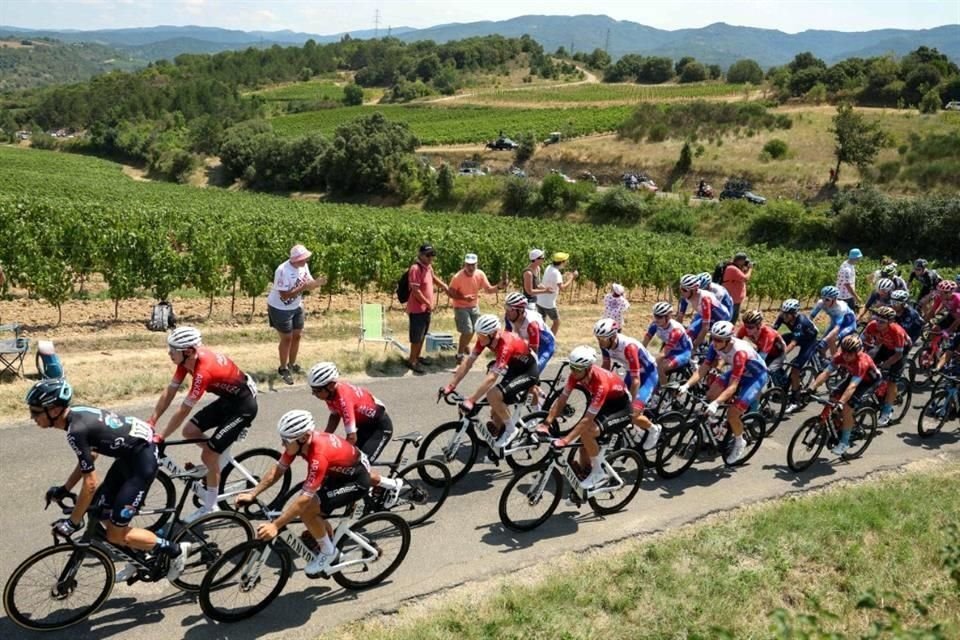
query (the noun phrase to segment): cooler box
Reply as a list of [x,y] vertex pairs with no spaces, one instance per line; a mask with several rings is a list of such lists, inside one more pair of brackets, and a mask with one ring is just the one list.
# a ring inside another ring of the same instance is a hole
[[431,352],[449,350],[456,350],[453,334],[435,333],[427,333],[425,341],[425,347],[427,352]]

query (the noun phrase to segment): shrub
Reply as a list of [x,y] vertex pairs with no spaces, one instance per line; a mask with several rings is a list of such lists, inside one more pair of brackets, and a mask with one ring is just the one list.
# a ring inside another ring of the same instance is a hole
[[921,113],[930,114],[935,113],[939,110],[941,105],[939,93],[934,89],[932,89],[926,93],[921,100],[919,106],[919,110]]
[[52,150],[57,149],[58,146],[56,138],[46,133],[40,132],[36,132],[31,137],[30,143],[33,148],[45,150]]
[[515,161],[519,164],[523,164],[534,155],[536,148],[536,132],[528,132],[520,135],[516,141],[519,144],[515,151]]
[[807,249],[829,245],[833,234],[830,220],[823,213],[808,211],[800,203],[789,201],[770,201],[767,206],[752,212],[745,230],[746,239],[748,243],[787,246],[795,248]]
[[539,195],[535,184],[526,179],[517,177],[512,177],[505,183],[502,205],[502,211],[507,214],[527,214],[536,210],[538,206]]
[[654,213],[646,223],[647,228],[656,233],[675,233],[689,236],[693,235],[696,225],[696,217],[692,210],[685,205],[674,203]]
[[591,194],[596,191],[596,186],[591,182],[568,183],[563,177],[557,174],[551,174],[542,181],[540,189],[540,206],[545,211],[571,211],[575,209],[580,201],[589,199]]
[[763,152],[767,153],[772,159],[782,159],[787,155],[788,149],[788,145],[784,140],[774,138],[768,141],[763,148]]
[[490,176],[483,177],[457,177],[453,198],[456,203],[457,210],[469,213],[486,211],[493,203],[500,201],[503,194],[503,188],[500,179]]
[[668,138],[670,133],[666,124],[659,123],[652,126],[649,131],[647,137],[648,142],[662,142]]
[[456,177],[453,170],[448,163],[444,163],[439,168],[436,179],[437,185],[437,197],[444,202],[450,200],[453,195],[456,181]]
[[362,105],[364,96],[362,87],[361,87],[354,83],[345,85],[344,90],[344,96],[343,101],[346,106],[355,106]]
[[587,209],[587,215],[592,221],[600,223],[610,222],[635,224],[640,222],[649,215],[651,209],[648,200],[642,196],[622,186],[616,186],[596,195],[590,203]]
[[896,179],[901,167],[901,163],[895,160],[882,163],[878,167],[878,182],[883,183],[889,183]]
[[692,155],[690,145],[689,143],[684,143],[677,162],[673,170],[678,174],[683,175],[689,173],[692,167]]

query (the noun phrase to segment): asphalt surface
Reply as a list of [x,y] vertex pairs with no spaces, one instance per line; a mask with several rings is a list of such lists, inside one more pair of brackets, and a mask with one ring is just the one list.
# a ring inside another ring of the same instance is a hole
[[[405,601],[526,566],[547,563],[555,555],[673,528],[719,511],[852,478],[927,458],[960,456],[960,436],[955,423],[933,439],[921,440],[916,434],[917,415],[926,395],[915,396],[912,409],[902,424],[883,428],[862,459],[842,463],[828,455],[804,473],[795,474],[786,467],[786,445],[804,415],[787,420],[746,466],[728,471],[719,459],[701,460],[681,478],[661,481],[649,472],[636,499],[622,512],[602,517],[561,504],[554,516],[536,531],[518,535],[502,527],[496,507],[510,470],[481,461],[454,490],[433,521],[414,530],[410,551],[404,563],[383,585],[364,592],[347,592],[330,580],[309,580],[298,570],[277,600],[257,617],[232,625],[215,624],[204,617],[194,595],[181,593],[168,583],[117,585],[104,606],[89,619],[61,632],[46,633],[43,637],[75,640],[120,637],[208,639],[215,638],[317,638],[337,625],[375,614],[396,611]],[[26,421],[0,430],[0,468],[9,487],[0,498],[0,576],[5,582],[16,566],[31,553],[50,544],[49,523],[58,516],[41,508],[45,488],[62,482],[76,461],[61,431],[42,431]],[[441,372],[418,377],[382,378],[363,381],[388,407],[398,435],[416,430],[425,433],[457,416],[454,407],[435,403],[435,389],[448,381],[449,373]],[[260,394],[260,414],[246,441],[236,451],[257,446],[277,446],[274,427],[280,414],[292,408],[311,408],[320,421],[325,420],[326,408],[301,385],[278,392]],[[19,628],[4,615],[0,619],[0,638],[40,637]],[[460,388],[470,389],[478,378],[470,377]],[[301,478],[305,465],[298,461],[294,472]],[[148,406],[131,413],[146,417]],[[181,451],[177,459],[187,461],[187,451]],[[391,459],[392,447],[383,456]]]

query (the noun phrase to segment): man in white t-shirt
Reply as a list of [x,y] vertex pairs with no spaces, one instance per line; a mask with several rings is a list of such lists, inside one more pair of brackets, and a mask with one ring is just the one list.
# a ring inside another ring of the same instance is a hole
[[555,252],[551,259],[552,264],[547,268],[539,285],[549,291],[538,294],[536,307],[543,318],[551,319],[551,331],[556,337],[560,323],[559,316],[556,304],[559,293],[574,282],[578,275],[576,270],[566,278],[562,274],[561,269],[569,258],[569,254],[562,252]]
[[289,259],[276,268],[272,289],[267,297],[269,323],[280,334],[278,373],[285,383],[293,384],[293,373],[302,374],[302,369],[296,362],[300,341],[304,327],[303,292],[320,287],[326,282],[326,278],[314,279],[311,274],[307,263],[312,253],[300,244],[296,244],[290,249]]

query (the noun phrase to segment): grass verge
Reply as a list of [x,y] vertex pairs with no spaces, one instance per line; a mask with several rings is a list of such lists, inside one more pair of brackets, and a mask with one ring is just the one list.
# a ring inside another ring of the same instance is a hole
[[[956,524],[960,515],[960,464],[940,462],[906,473],[894,473],[853,486],[837,486],[814,495],[791,497],[728,516],[719,516],[649,541],[629,541],[616,550],[564,556],[547,568],[530,569],[500,580],[488,592],[471,587],[461,589],[450,601],[425,611],[405,610],[395,619],[354,625],[337,631],[338,639],[395,640],[510,638],[837,638],[956,638],[960,632],[960,551]],[[931,628],[935,621],[942,624],[938,635],[883,632],[883,626],[896,619],[905,627]],[[952,557],[953,579],[946,567]],[[820,630],[807,636],[811,624]],[[897,615],[881,607],[897,607]]]

